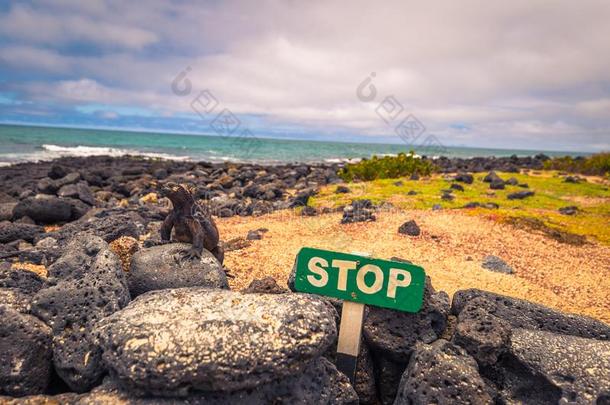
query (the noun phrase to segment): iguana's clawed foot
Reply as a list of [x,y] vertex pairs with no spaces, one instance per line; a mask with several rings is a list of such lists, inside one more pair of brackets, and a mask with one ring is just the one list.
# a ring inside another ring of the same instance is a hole
[[201,253],[196,249],[192,248],[187,250],[182,251],[179,253],[180,259],[181,262],[185,261],[200,260],[201,258]]
[[234,275],[230,273],[230,271],[227,267],[223,266],[222,268],[225,273],[226,277],[229,278],[235,278],[235,276]]

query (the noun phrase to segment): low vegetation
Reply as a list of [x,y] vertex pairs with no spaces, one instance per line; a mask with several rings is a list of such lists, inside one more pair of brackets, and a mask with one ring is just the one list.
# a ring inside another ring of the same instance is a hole
[[414,175],[415,174],[425,176],[430,175],[434,170],[434,166],[432,162],[419,158],[411,151],[409,154],[401,153],[395,156],[384,156],[382,157],[374,156],[370,159],[364,159],[357,163],[349,164],[339,171],[339,176],[346,181],[352,181],[356,180],[367,181],[379,179],[395,178]]
[[[515,177],[519,184],[528,184],[528,190],[534,191],[536,195],[520,200],[507,200],[507,194],[527,189],[507,185],[504,190],[491,190],[488,183],[483,182],[484,173],[475,174],[474,184],[458,183],[463,186],[464,191],[454,190],[451,194],[456,198],[450,201],[441,199],[444,190],[448,190],[453,182],[452,177],[435,174],[424,177],[418,181],[412,181],[404,177],[392,179],[377,179],[372,181],[348,183],[349,193],[335,193],[337,186],[330,185],[323,188],[320,193],[311,199],[310,204],[318,208],[326,207],[333,208],[348,204],[354,199],[370,199],[374,204],[389,203],[398,208],[405,209],[430,209],[437,204],[443,209],[458,209],[471,215],[481,215],[493,220],[510,223],[518,227],[544,233],[553,238],[563,242],[577,244],[582,243],[582,238],[572,237],[568,234],[578,235],[610,245],[610,194],[608,182],[583,181],[576,183],[565,182],[564,177],[556,171],[545,171],[527,174],[497,172],[504,180]],[[467,203],[498,203],[499,209],[483,208],[462,209]],[[575,215],[562,215],[558,209],[567,206],[575,206],[579,209]]]
[[544,168],[548,170],[558,170],[572,173],[576,173],[588,175],[596,175],[610,177],[610,152],[604,152],[585,157],[581,157],[573,158],[569,156],[554,158],[547,160],[544,164]]

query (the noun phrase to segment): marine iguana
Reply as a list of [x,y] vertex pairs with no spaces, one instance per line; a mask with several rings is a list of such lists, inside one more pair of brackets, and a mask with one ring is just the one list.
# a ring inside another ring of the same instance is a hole
[[161,195],[168,198],[172,202],[173,208],[164,221],[160,229],[161,239],[169,242],[173,228],[175,241],[192,243],[192,248],[183,252],[183,259],[197,259],[201,258],[203,248],[211,252],[222,265],[224,258],[224,252],[219,243],[219,232],[208,208],[196,202],[190,187],[169,182],[158,188]]

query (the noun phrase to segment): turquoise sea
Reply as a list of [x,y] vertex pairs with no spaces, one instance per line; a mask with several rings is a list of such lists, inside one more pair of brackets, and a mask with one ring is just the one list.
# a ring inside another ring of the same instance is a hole
[[[286,140],[237,136],[221,137],[217,136],[126,131],[112,130],[0,125],[0,166],[19,162],[47,160],[63,156],[120,155],[140,155],[173,159],[220,162],[225,161],[254,161],[268,163],[295,162],[335,162],[379,155],[390,155],[408,151],[413,148],[404,144],[356,143]],[[469,148],[465,147],[441,147],[437,145],[431,145],[425,148],[415,146],[416,153],[430,156],[443,155],[450,157],[464,157],[509,156],[515,154],[521,156],[535,155],[542,152],[550,156],[562,156],[570,153],[563,152]]]

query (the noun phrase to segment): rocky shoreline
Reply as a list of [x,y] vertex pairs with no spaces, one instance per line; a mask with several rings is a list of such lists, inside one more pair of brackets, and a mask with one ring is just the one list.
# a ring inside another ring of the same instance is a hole
[[[589,317],[566,314],[534,303],[475,289],[458,291],[451,301],[446,293],[434,289],[428,278],[422,311],[413,314],[372,307],[367,309],[355,386],[333,366],[340,315],[340,302],[294,292],[270,279],[257,280],[244,291],[230,291],[225,270],[210,253],[197,262],[183,263],[174,259],[180,244],[160,242],[158,229],[170,206],[147,203],[156,199],[156,184],[165,182],[188,183],[196,187],[198,197],[208,201],[215,216],[260,215],[277,210],[304,207],[321,185],[342,183],[336,173],[340,165],[290,165],[216,164],[119,157],[66,158],[44,163],[30,163],[0,168],[0,316],[0,402],[11,404],[53,403],[90,404],[256,403],[401,404],[448,403],[610,403],[610,326]],[[541,169],[545,156],[529,158],[476,159],[438,159],[443,172],[463,172],[461,181],[468,182],[467,172],[498,170]],[[343,212],[345,222],[374,219],[370,204],[362,202]],[[46,278],[20,267],[24,261],[45,266]],[[127,263],[114,244],[123,239],[132,241]],[[412,224],[403,231],[414,233]]]

